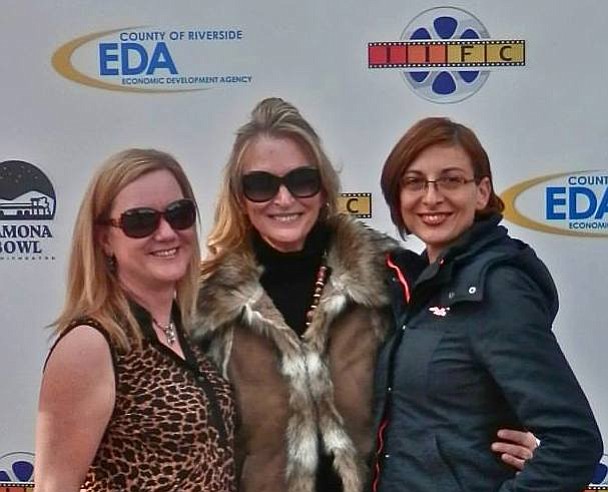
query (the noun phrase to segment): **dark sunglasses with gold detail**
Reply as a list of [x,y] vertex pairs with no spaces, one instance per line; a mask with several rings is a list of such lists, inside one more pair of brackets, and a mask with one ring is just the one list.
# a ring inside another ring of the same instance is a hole
[[263,171],[254,171],[242,176],[242,188],[244,196],[249,200],[253,202],[262,202],[269,201],[277,195],[281,185],[284,185],[294,198],[305,198],[312,197],[321,191],[321,177],[318,169],[313,167],[297,167],[282,177]]
[[98,224],[120,228],[127,237],[134,238],[143,238],[151,235],[157,230],[163,217],[168,224],[175,230],[184,230],[193,226],[196,219],[196,207],[193,201],[189,199],[180,199],[169,204],[164,211],[160,211],[147,207],[140,207],[127,210],[121,214],[118,219],[113,218],[97,221]]

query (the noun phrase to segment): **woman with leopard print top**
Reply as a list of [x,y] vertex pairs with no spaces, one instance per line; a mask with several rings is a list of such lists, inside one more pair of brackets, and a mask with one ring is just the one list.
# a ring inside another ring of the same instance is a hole
[[55,324],[59,336],[47,360],[41,388],[36,437],[35,492],[76,492],[83,486],[86,491],[131,491],[232,492],[236,490],[233,453],[234,403],[230,387],[198,347],[191,343],[189,332],[197,286],[199,251],[196,228],[196,206],[192,190],[180,165],[170,155],[152,150],[130,149],[111,157],[93,178],[80,208],[73,238],[65,308]]

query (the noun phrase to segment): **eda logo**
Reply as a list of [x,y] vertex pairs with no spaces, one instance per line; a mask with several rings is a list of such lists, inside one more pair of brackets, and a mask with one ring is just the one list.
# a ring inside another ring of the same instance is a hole
[[28,482],[33,479],[34,463],[34,454],[27,452],[12,452],[1,456],[0,457],[0,482],[7,482],[14,483]]
[[52,65],[60,75],[72,81],[95,88],[116,91],[156,93],[198,91],[222,85],[249,85],[254,77],[242,66],[240,51],[244,35],[243,30],[237,28],[221,29],[192,28],[186,29],[142,26],[115,29],[87,34],[66,42],[56,50],[52,57]]
[[583,237],[608,237],[608,171],[590,171],[562,173],[537,177],[517,184],[506,190],[501,196],[505,204],[504,217],[511,222],[524,227],[547,233]]
[[9,160],[0,163],[0,260],[55,260],[54,256],[49,254],[46,248],[49,239],[53,238],[51,223],[55,216],[56,202],[55,192],[51,182],[41,170],[32,164],[19,160]]
[[456,103],[473,95],[484,85],[493,67],[525,66],[525,41],[510,39],[492,39],[487,29],[477,17],[463,9],[452,7],[439,7],[424,11],[414,18],[405,28],[398,41],[378,42],[368,42],[368,68],[373,69],[399,69],[406,83],[418,96],[435,103]]

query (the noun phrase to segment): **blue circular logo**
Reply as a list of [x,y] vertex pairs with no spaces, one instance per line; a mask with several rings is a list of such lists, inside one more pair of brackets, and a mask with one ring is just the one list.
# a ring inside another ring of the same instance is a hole
[[591,483],[593,485],[600,486],[600,485],[604,486],[608,485],[608,455],[604,455],[596,467]]
[[34,454],[27,452],[13,452],[0,456],[0,482],[29,482],[33,479],[34,463]]
[[[412,41],[439,40],[469,40],[486,39],[490,37],[486,28],[474,15],[462,9],[451,7],[442,7],[426,10],[413,19],[406,27],[401,35],[401,40]],[[435,70],[406,71],[402,72],[405,81],[418,96],[436,103],[453,103],[461,101],[473,95],[485,84],[490,72],[486,70],[448,70],[444,69]]]

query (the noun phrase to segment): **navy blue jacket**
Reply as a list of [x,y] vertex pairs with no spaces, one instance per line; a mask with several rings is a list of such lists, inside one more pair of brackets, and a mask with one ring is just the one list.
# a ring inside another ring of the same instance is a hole
[[[388,259],[396,329],[379,356],[375,401],[375,413],[380,430],[375,465],[375,488],[381,492],[491,492],[580,492],[591,480],[594,468],[602,454],[601,437],[589,405],[551,330],[552,323],[558,309],[557,292],[549,272],[529,246],[508,236],[506,229],[499,225],[500,215],[477,223],[431,265],[418,255],[405,251]],[[502,462],[490,449],[499,428],[529,429],[541,440],[541,444],[520,474]]]

